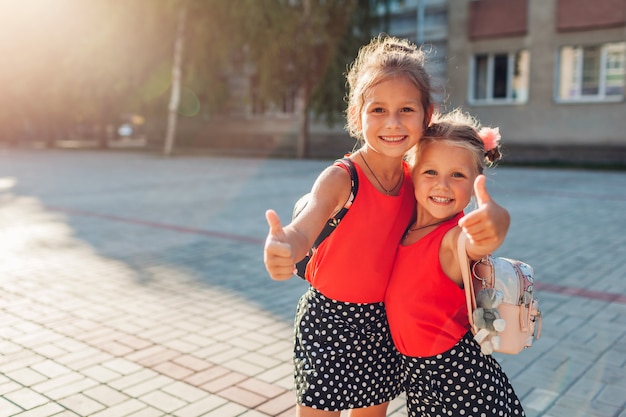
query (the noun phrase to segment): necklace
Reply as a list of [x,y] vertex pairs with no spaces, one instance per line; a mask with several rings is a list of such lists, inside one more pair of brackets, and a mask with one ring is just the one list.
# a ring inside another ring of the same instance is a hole
[[443,223],[447,221],[452,219],[455,216],[451,216],[451,217],[446,218],[437,222],[414,228],[410,228],[408,232],[420,230],[430,227],[438,225]]
[[388,197],[392,192],[393,192],[402,184],[404,177],[404,173],[402,172],[400,176],[399,180],[392,188],[388,190],[381,182],[375,174],[367,162],[363,153],[360,153],[361,157],[369,171],[375,179],[379,185],[385,192]]

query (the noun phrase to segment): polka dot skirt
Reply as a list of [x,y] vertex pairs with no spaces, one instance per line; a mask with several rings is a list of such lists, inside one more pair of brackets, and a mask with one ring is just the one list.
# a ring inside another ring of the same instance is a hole
[[336,411],[377,405],[391,400],[400,394],[403,386],[402,369],[402,358],[395,348],[391,339],[383,303],[363,304],[340,302],[329,299],[311,287],[300,299],[296,315],[295,328],[294,362],[295,366],[295,387],[298,404],[326,411]]
[[405,357],[407,373],[407,407],[409,417],[439,417],[450,416],[483,417],[502,417],[525,416],[524,410],[507,377],[496,360],[490,355],[483,355],[480,351],[480,347],[469,332],[451,350],[439,355],[426,358]]

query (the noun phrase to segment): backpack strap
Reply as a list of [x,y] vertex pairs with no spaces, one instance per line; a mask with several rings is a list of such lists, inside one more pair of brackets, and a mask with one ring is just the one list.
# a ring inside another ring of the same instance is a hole
[[461,231],[458,238],[457,247],[459,265],[462,273],[464,290],[465,290],[468,318],[472,333],[476,334],[477,329],[475,326],[473,318],[473,312],[476,308],[476,301],[470,269],[470,261],[467,255],[465,244],[467,238],[464,232]]
[[344,205],[334,216],[329,219],[318,237],[313,244],[313,248],[318,247],[335,229],[338,225],[340,221],[345,215],[356,197],[358,189],[358,175],[353,163],[348,156],[335,161],[335,165],[342,163],[347,169],[351,179],[351,192],[348,199]]

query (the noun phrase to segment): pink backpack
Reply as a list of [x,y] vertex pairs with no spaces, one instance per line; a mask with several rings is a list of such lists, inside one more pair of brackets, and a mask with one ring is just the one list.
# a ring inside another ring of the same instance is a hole
[[[538,301],[534,296],[534,269],[529,265],[520,261],[506,258],[487,256],[476,262],[469,261],[465,248],[466,233],[461,232],[458,243],[458,255],[462,273],[467,302],[468,316],[472,332],[481,346],[483,353],[496,352],[510,354],[517,354],[526,348],[531,347],[534,339],[539,339],[541,331],[541,313],[538,308]],[[498,312],[491,312],[499,319],[503,320],[504,329],[499,331],[494,330],[492,325],[490,330],[478,328],[475,313],[482,306],[477,306],[476,295],[484,288],[496,289],[490,291],[497,299],[495,308]]]

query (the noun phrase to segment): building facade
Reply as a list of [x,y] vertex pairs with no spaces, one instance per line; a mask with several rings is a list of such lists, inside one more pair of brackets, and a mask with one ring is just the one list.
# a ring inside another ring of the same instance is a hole
[[626,111],[625,88],[626,48],[626,0],[455,0],[448,3],[448,22],[447,89],[449,107],[461,106],[477,116],[483,123],[500,126],[505,144],[511,149],[510,155],[514,156],[525,150],[525,156],[537,159],[565,159],[592,160],[626,163]]

